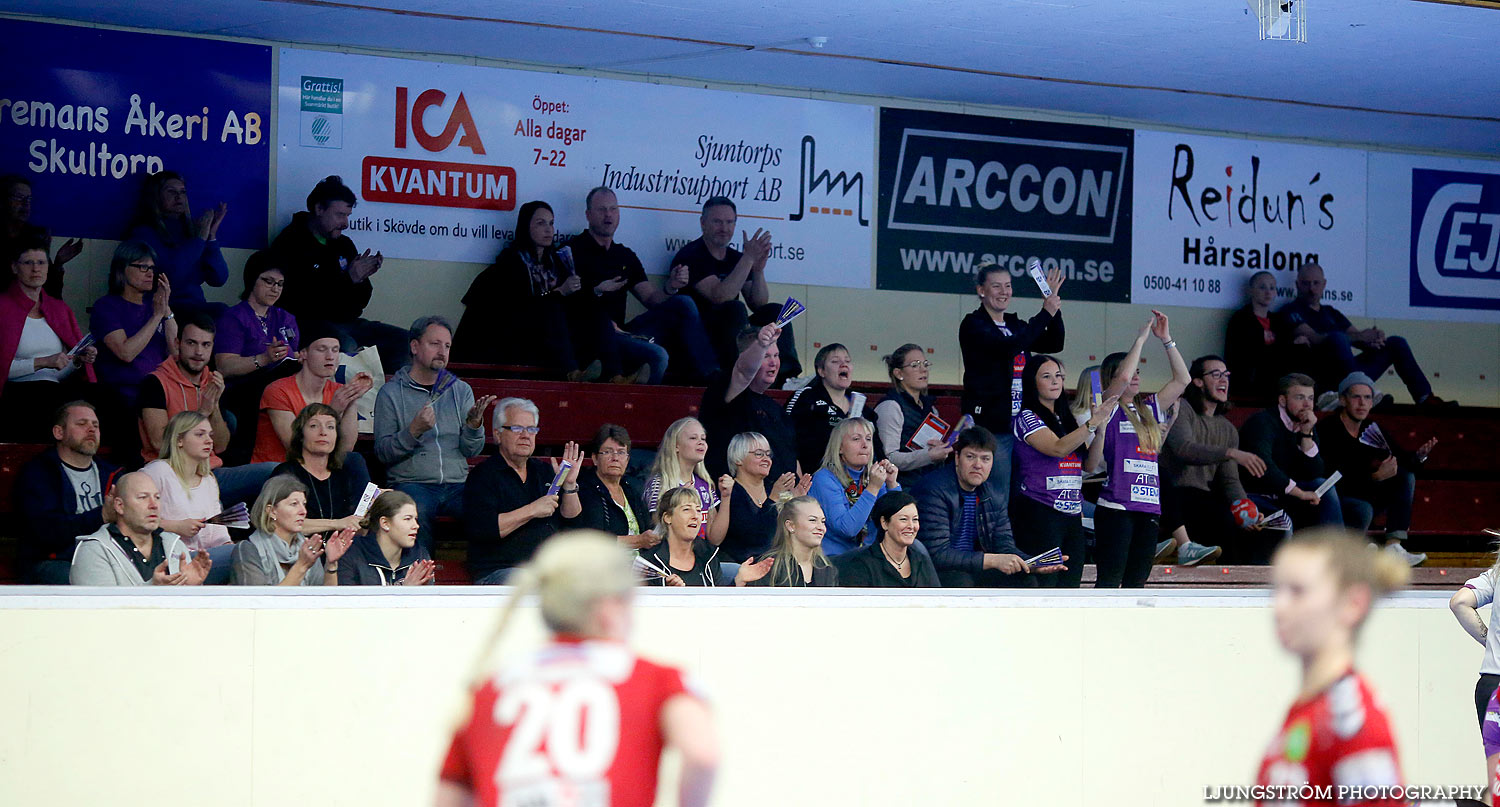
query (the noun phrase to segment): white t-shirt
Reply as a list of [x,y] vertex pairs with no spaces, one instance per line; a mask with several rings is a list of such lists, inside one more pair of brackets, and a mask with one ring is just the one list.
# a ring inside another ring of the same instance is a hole
[[44,319],[28,317],[25,321],[14,359],[9,369],[7,380],[17,382],[44,381],[58,381],[69,372],[48,368],[34,370],[33,360],[38,357],[49,356],[66,350],[60,339]]
[[63,462],[62,467],[73,488],[75,495],[74,516],[101,508],[103,498],[97,463],[91,463],[87,469],[77,469]]
[[[190,491],[185,488],[166,460],[157,460],[143,466],[142,471],[155,481],[161,494],[160,516],[164,521],[190,518],[205,519],[218,514],[223,510],[219,497],[219,488],[215,477],[211,474],[201,480],[197,487]],[[191,553],[230,543],[231,539],[227,528],[221,525],[205,525],[195,537],[179,536]]]
[[1500,621],[1496,617],[1500,612],[1500,607],[1495,600],[1496,574],[1494,569],[1491,569],[1467,581],[1464,586],[1474,591],[1477,599],[1477,607],[1491,606],[1490,615],[1488,620],[1489,630],[1485,656],[1480,669],[1480,674],[1500,675],[1500,630]]

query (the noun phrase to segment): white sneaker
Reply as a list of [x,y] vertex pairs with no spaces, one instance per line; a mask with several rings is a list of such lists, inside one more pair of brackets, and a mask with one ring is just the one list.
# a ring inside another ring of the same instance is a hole
[[1386,551],[1400,558],[1410,566],[1415,567],[1421,565],[1427,558],[1426,553],[1412,553],[1406,550],[1402,544],[1398,542],[1390,544],[1385,547]]
[[1317,410],[1321,412],[1330,412],[1335,410],[1339,404],[1339,397],[1337,392],[1330,390],[1318,395],[1315,404]]

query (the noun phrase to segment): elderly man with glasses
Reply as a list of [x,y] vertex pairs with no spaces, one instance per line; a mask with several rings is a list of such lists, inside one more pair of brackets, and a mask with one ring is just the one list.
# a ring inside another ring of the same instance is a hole
[[563,520],[575,519],[582,513],[578,482],[582,453],[577,443],[566,443],[561,461],[571,464],[556,492],[549,490],[561,464],[555,458],[549,462],[534,457],[539,429],[539,410],[531,400],[506,397],[497,404],[493,418],[494,435],[500,451],[471,470],[463,490],[463,522],[469,544],[468,563],[475,584],[505,584],[513,569],[528,561],[543,541],[563,528]]

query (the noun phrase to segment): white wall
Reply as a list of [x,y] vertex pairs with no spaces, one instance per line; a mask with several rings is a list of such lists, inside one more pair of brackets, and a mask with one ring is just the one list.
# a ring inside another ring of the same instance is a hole
[[[710,691],[726,754],[714,804],[724,807],[763,805],[1201,805],[1203,786],[1251,783],[1265,746],[1278,730],[1297,683],[1294,665],[1275,645],[1264,592],[1071,592],[1066,595],[824,592],[814,596],[788,592],[646,592],[638,599],[637,644],[645,655],[685,665]],[[0,600],[0,716],[0,803],[11,805],[353,805],[368,807],[427,804],[465,674],[501,600],[496,592],[473,589],[394,595],[377,592],[49,593],[15,588]],[[1481,650],[1453,622],[1443,593],[1410,593],[1377,610],[1364,631],[1359,664],[1389,708],[1409,784],[1479,784],[1485,771],[1471,701]],[[501,656],[532,646],[540,633],[530,615],[518,620]]]

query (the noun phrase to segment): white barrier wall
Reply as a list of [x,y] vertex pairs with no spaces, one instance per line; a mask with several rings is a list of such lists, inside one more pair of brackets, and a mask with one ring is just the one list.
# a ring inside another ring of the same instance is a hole
[[[1204,786],[1251,783],[1263,750],[1279,727],[1297,685],[1294,665],[1275,645],[1265,592],[1181,591],[1034,595],[1015,592],[947,593],[645,592],[638,600],[636,643],[646,655],[687,666],[711,693],[726,755],[713,804],[725,807],[760,805],[1191,805],[1204,803]],[[16,588],[0,597],[0,805],[416,805],[428,803],[463,679],[503,597],[477,589],[390,595],[376,591],[85,593]],[[1481,651],[1455,624],[1442,593],[1408,593],[1383,605],[1364,630],[1360,663],[1390,710],[1409,784],[1478,785],[1484,766],[1471,702]],[[515,622],[507,653],[535,644],[541,629],[530,613]]]

